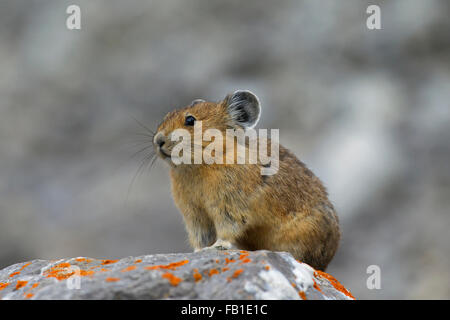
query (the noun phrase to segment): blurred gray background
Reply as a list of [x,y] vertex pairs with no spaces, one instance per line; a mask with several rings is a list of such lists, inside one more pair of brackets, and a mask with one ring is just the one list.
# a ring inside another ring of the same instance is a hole
[[[182,219],[172,201],[167,166],[158,160],[151,170],[145,170],[131,183],[145,152],[132,159],[144,137],[135,134],[142,131],[133,116],[154,130],[167,111],[184,106],[194,99],[220,100],[228,93],[238,89],[250,89],[260,97],[263,111],[259,128],[280,128],[281,143],[289,148],[323,180],[340,215],[343,237],[339,251],[327,271],[336,277],[359,299],[450,298],[450,169],[450,2],[413,0],[380,1],[383,29],[372,31],[366,28],[366,6],[377,2],[324,0],[294,1],[223,1],[216,0],[120,1],[0,0],[0,267],[36,258],[49,259],[77,256],[112,258],[146,254],[189,251]],[[66,9],[71,3],[81,6],[81,30],[66,29]],[[381,269],[381,290],[368,290],[366,267],[377,264]]]

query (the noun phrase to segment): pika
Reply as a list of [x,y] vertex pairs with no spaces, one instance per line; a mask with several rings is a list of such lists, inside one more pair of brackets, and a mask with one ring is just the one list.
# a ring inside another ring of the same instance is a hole
[[[193,136],[195,123],[201,121],[203,133],[208,129],[217,129],[225,135],[230,130],[248,130],[255,127],[260,117],[261,109],[259,99],[251,91],[240,90],[226,96],[224,100],[217,102],[209,102],[199,99],[184,108],[168,113],[158,127],[153,139],[153,144],[157,154],[169,164],[173,198],[183,217],[191,246],[196,251],[211,248],[224,250],[228,249],[285,251],[291,253],[296,259],[306,263],[319,270],[325,270],[337,250],[340,238],[339,219],[322,183],[296,156],[287,149],[279,145],[278,166],[277,173],[270,175],[262,175],[261,170],[265,165],[259,162],[255,163],[187,164],[183,163],[175,164],[172,158],[172,152],[176,145],[173,133],[178,129],[183,129]],[[224,157],[230,156],[230,151],[224,151]],[[205,145],[200,143],[200,151],[205,150]],[[232,149],[231,154],[236,156],[236,150]]]

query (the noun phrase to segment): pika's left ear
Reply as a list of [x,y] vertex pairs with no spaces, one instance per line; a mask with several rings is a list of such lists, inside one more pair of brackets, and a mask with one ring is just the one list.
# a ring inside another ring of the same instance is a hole
[[205,100],[201,99],[196,99],[192,101],[190,105],[191,107],[197,104],[206,102]]
[[261,111],[259,100],[256,95],[251,92],[247,90],[239,90],[228,96],[225,100],[227,110],[233,122],[239,126],[245,129],[249,129],[254,127],[257,123],[260,117]]

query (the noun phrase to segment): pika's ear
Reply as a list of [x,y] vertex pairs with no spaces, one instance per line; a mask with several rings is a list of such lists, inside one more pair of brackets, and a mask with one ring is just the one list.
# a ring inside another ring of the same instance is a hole
[[260,117],[261,111],[259,100],[256,95],[251,92],[247,90],[239,90],[228,96],[225,99],[227,111],[231,118],[234,123],[246,129],[253,128],[257,123]]
[[199,103],[202,103],[207,102],[205,100],[201,99],[196,99],[192,101],[190,105],[191,107]]

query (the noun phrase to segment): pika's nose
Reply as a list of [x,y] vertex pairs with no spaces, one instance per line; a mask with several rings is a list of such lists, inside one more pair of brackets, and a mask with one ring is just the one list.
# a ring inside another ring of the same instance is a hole
[[160,147],[162,147],[165,143],[166,139],[164,135],[161,132],[157,134],[154,138],[154,143]]

